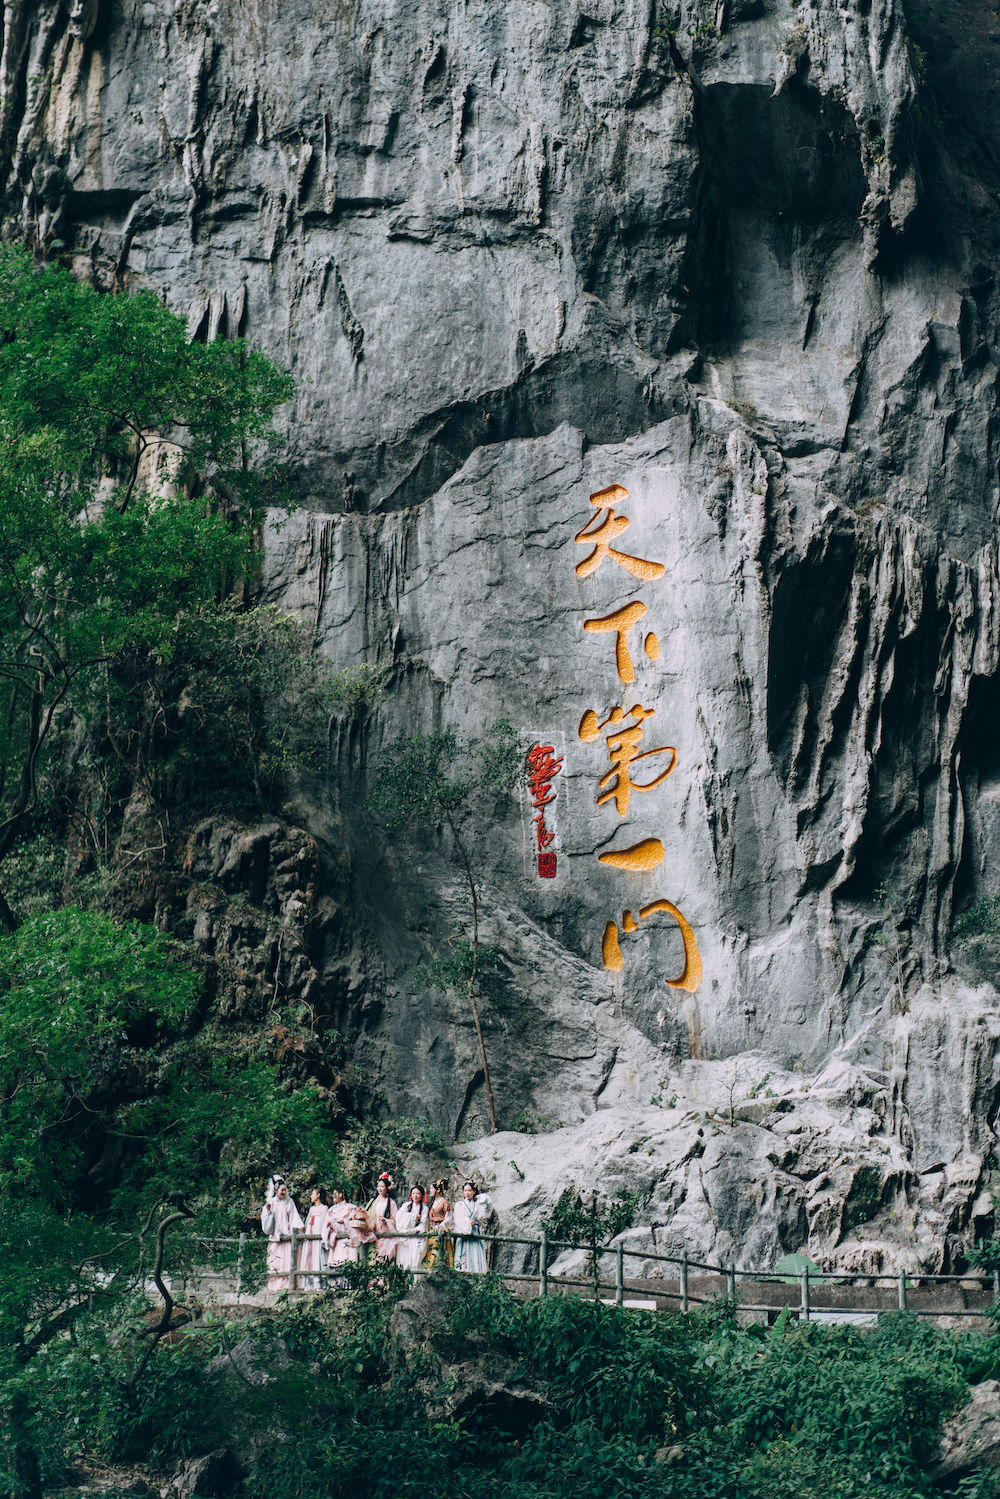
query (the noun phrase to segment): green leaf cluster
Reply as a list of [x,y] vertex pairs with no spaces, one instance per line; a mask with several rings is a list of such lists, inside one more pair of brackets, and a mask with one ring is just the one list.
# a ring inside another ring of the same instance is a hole
[[[201,1024],[202,982],[163,932],[137,923],[117,923],[101,913],[70,908],[32,919],[0,942],[0,1370],[0,1429],[8,1433],[13,1492],[37,1492],[39,1454],[46,1452],[40,1390],[66,1375],[66,1338],[105,1349],[84,1367],[74,1363],[76,1383],[93,1382],[99,1411],[122,1408],[145,1431],[139,1373],[155,1384],[163,1365],[141,1358],[134,1327],[148,1306],[146,1283],[155,1227],[169,1204],[183,1203],[194,1218],[171,1235],[173,1269],[198,1255],[196,1234],[237,1230],[258,1207],[257,1186],[276,1165],[307,1159],[320,1174],[336,1167],[336,1141],[326,1103],[310,1083],[290,1089],[261,1044],[225,1035]],[[117,1371],[106,1387],[97,1364]]]
[[296,617],[264,604],[245,610],[229,600],[218,604],[199,604],[176,615],[159,650],[134,651],[114,674],[100,682],[104,702],[94,702],[92,712],[104,711],[105,742],[125,776],[124,795],[138,784],[156,805],[258,806],[272,803],[291,772],[320,770],[326,750],[330,715],[337,699],[337,679],[313,652],[311,639]]
[[521,763],[516,729],[508,719],[499,717],[482,736],[463,735],[453,724],[430,733],[407,736],[388,744],[381,752],[368,806],[388,829],[423,828],[437,825],[478,793],[509,794],[516,785]]
[[103,1100],[116,1090],[116,1074],[137,1040],[165,1042],[191,1016],[201,985],[196,975],[173,959],[167,938],[155,929],[138,925],[120,926],[101,914],[68,908],[29,921],[13,936],[0,940],[0,1094],[4,1101],[0,1147],[0,1182],[8,1191],[25,1189],[56,1206],[67,1207],[86,1164],[86,1137],[114,1126]]
[[[875,1330],[810,1326],[740,1327],[725,1313],[653,1316],[560,1296],[518,1302],[495,1278],[456,1286],[451,1319],[431,1332],[430,1343],[401,1358],[391,1331],[392,1312],[407,1277],[358,1274],[349,1294],[290,1304],[253,1324],[197,1326],[176,1346],[161,1346],[130,1403],[117,1395],[124,1345],[83,1336],[75,1347],[51,1348],[51,1367],[33,1388],[32,1399],[46,1406],[54,1452],[121,1462],[143,1453],[166,1471],[174,1458],[231,1441],[252,1455],[241,1493],[251,1499],[344,1499],[362,1490],[373,1499],[411,1499],[446,1493],[450,1499],[605,1499],[925,1499],[943,1492],[930,1474],[942,1420],[966,1399],[972,1378],[994,1377],[1000,1367],[999,1339],[937,1331],[904,1314],[885,1317]],[[467,1391],[456,1409],[454,1387],[436,1376],[436,1351],[461,1364]],[[225,1355],[239,1339],[243,1367],[248,1358],[271,1375],[266,1386],[245,1383]],[[535,1393],[540,1403],[526,1416],[502,1402],[504,1388]],[[960,1492],[982,1499],[998,1494],[995,1474],[966,1481]]]
[[[189,344],[183,323],[149,293],[102,295],[55,267],[37,269],[22,250],[0,251],[0,862],[6,857],[38,801],[41,766],[54,729],[72,712],[92,721],[116,674],[134,672],[137,663],[171,661],[177,649],[179,621],[209,608],[251,573],[255,559],[254,522],[269,480],[266,451],[273,442],[273,411],[292,394],[289,376],[242,343]],[[15,920],[4,902],[0,916],[9,930]]]
[[272,412],[292,395],[291,377],[241,340],[189,343],[184,321],[168,310],[152,292],[105,295],[55,265],[37,269],[24,249],[7,248],[0,257],[0,403],[6,440],[24,455],[34,454],[50,473],[59,475],[64,498],[87,496],[102,478],[134,487],[138,459],[155,434],[174,440],[180,482],[211,484],[247,503],[259,497],[263,474],[250,458],[254,442],[273,447]]
[[542,1220],[542,1226],[553,1239],[570,1243],[584,1243],[588,1248],[589,1273],[593,1281],[595,1301],[599,1297],[600,1263],[599,1251],[632,1224],[639,1199],[636,1194],[622,1193],[613,1198],[601,1198],[596,1192],[584,1195],[571,1188],[566,1188],[551,1211]]

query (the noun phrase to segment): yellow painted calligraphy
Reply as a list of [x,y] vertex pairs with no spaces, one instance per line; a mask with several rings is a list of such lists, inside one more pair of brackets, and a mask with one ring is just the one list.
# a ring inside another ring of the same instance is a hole
[[[644,732],[642,725],[646,719],[655,715],[655,710],[648,710],[636,703],[625,716],[621,706],[615,706],[604,722],[599,722],[593,710],[587,710],[579,723],[578,735],[585,742],[594,742],[604,729],[610,726],[615,730],[607,736],[607,748],[613,768],[600,779],[599,787],[603,794],[598,796],[596,805],[600,806],[613,799],[620,818],[627,814],[631,791],[646,792],[660,785],[673,772],[677,759],[676,749],[668,746],[639,753],[638,748]],[[631,780],[631,766],[645,759],[664,754],[671,756],[668,767],[649,783],[636,783]],[[630,727],[622,728],[617,727],[625,722],[626,716],[635,721]]]
[[602,959],[605,968],[611,971],[621,971],[623,967],[623,960],[618,939],[617,928],[614,923],[609,921],[606,926],[602,941]]
[[635,673],[627,642],[628,631],[646,615],[646,605],[639,601],[633,601],[608,615],[584,621],[584,631],[590,633],[616,632],[616,665],[619,678],[622,682],[631,683],[635,681]]
[[574,537],[577,544],[593,543],[593,550],[574,568],[577,576],[583,578],[592,575],[608,557],[640,580],[648,582],[662,577],[665,571],[665,564],[638,558],[620,551],[610,545],[628,529],[630,522],[627,517],[617,515],[612,505],[627,497],[628,491],[621,486],[616,485],[591,495],[590,504],[600,507],[602,513],[592,518]]
[[[665,912],[675,920],[681,932],[684,950],[684,966],[678,978],[664,980],[668,986],[694,993],[700,987],[703,975],[703,966],[692,928],[678,908],[670,902],[661,898],[650,903],[640,909],[638,919],[643,920],[658,912]],[[619,972],[624,966],[615,922],[608,922],[602,940],[602,958],[606,969]],[[622,916],[622,925],[625,933],[633,933],[639,929],[631,911],[625,910]]]
[[616,506],[629,497],[629,491],[623,485],[613,484],[589,495],[589,502],[594,506],[599,508]]
[[639,873],[651,871],[661,864],[665,856],[664,845],[658,838],[647,838],[630,847],[617,850],[610,850],[597,856],[600,863],[630,873]]

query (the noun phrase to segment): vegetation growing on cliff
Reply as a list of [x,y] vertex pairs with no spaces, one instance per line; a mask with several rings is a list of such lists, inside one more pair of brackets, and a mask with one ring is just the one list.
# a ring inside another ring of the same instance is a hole
[[[229,1486],[246,1499],[401,1499],[445,1495],[450,1499],[820,1499],[914,1499],[946,1491],[931,1476],[942,1421],[965,1401],[973,1383],[1000,1373],[999,1339],[934,1331],[905,1314],[890,1315],[874,1331],[795,1324],[739,1329],[724,1308],[699,1315],[648,1315],[555,1296],[519,1304],[495,1281],[478,1283],[443,1272],[414,1293],[403,1321],[391,1317],[407,1277],[363,1284],[347,1296],[287,1305],[250,1323],[195,1322],[160,1347],[128,1394],[129,1344],[94,1318],[71,1345],[51,1346],[31,1385],[32,1410],[51,1436],[44,1453],[47,1482],[57,1486],[71,1465],[140,1463],[143,1483],[163,1482],[177,1460],[229,1446]],[[958,1490],[970,1499],[997,1495],[997,1481],[988,1474],[967,1477]]]
[[[144,1361],[155,1326],[142,1326],[153,1236],[168,1216],[199,1231],[236,1223],[253,1203],[253,1182],[268,1171],[276,1155],[309,1160],[329,1174],[336,1166],[326,1106],[309,1084],[289,1092],[264,1047],[194,1026],[203,984],[159,931],[135,923],[121,924],[97,913],[67,909],[27,922],[12,936],[0,940],[0,1404],[0,1422],[8,1431],[8,1493],[40,1493],[40,1435],[45,1417],[35,1404],[35,1380],[48,1359],[64,1360],[87,1326],[115,1336],[134,1364]],[[140,1398],[126,1379],[123,1400]]]
[[[0,1416],[6,1463],[0,1492],[40,1494],[48,1442],[47,1411],[36,1401],[38,1373],[80,1346],[104,1347],[115,1373],[99,1399],[134,1411],[169,1320],[143,1322],[159,1241],[175,1266],[194,1252],[195,1234],[243,1226],[276,1159],[302,1162],[332,1182],[337,1178],[339,1041],[295,1012],[269,976],[264,1024],[240,1027],[225,1018],[256,985],[237,962],[211,961],[191,943],[183,862],[191,853],[191,827],[208,807],[258,808],[281,793],[289,771],[321,752],[335,686],[296,621],[250,602],[260,507],[271,483],[272,413],[291,391],[289,376],[240,341],[190,345],[183,323],[149,294],[103,296],[53,267],[39,269],[20,251],[0,253],[0,886],[21,898],[0,903],[0,1130]],[[176,935],[123,918],[142,904]]]
[[508,719],[500,718],[481,736],[466,736],[450,725],[427,735],[411,735],[389,744],[380,757],[369,805],[390,832],[424,829],[446,824],[453,839],[466,877],[470,908],[469,934],[452,941],[448,956],[429,963],[421,975],[430,988],[465,988],[476,1031],[491,1128],[496,1134],[498,1123],[478,1000],[480,974],[493,956],[481,946],[479,932],[479,900],[466,825],[477,799],[509,795],[515,787],[520,761],[516,731]]
[[[74,720],[114,737],[115,706],[141,683],[145,716],[159,723],[161,706],[150,698],[153,681],[176,656],[189,627],[247,575],[254,558],[253,527],[268,468],[259,460],[272,438],[272,412],[292,393],[289,376],[240,341],[190,345],[183,323],[150,294],[103,296],[57,268],[36,269],[24,252],[7,249],[0,261],[0,865],[40,804],[45,756],[60,729]],[[0,892],[0,924],[13,931],[17,916]]]

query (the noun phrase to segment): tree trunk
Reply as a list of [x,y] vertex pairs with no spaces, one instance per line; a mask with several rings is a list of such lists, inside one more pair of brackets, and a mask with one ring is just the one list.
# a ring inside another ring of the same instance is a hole
[[[56,711],[69,690],[71,677],[68,673],[46,709],[44,697],[44,677],[39,675],[30,694],[26,725],[26,746],[18,786],[9,815],[0,825],[0,865],[8,855],[21,828],[37,803],[37,763],[42,746],[52,724]],[[0,926],[8,935],[17,930],[21,923],[0,890]]]
[[463,864],[470,890],[472,909],[472,970],[468,985],[468,996],[479,1044],[492,1133],[498,1133],[497,1119],[484,1039],[475,990],[478,976],[478,904],[475,883],[469,860],[449,809],[445,807],[445,816],[451,830]]
[[10,1499],[42,1499],[43,1489],[37,1452],[26,1433],[28,1409],[26,1396],[22,1391],[14,1395],[9,1411],[12,1457],[12,1473],[13,1485]]
[[2,890],[0,890],[0,927],[8,936],[16,932],[21,923],[19,919],[12,910]]

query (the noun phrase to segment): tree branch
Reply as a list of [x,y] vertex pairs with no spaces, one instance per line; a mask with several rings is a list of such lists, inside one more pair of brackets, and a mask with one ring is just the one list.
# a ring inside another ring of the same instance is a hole
[[[162,1277],[166,1231],[180,1220],[195,1218],[194,1212],[183,1205],[162,1219],[157,1229],[156,1252],[152,1273],[152,1279],[165,1304],[159,1323],[152,1328],[146,1329],[139,1334],[140,1340],[149,1337],[151,1341],[127,1384],[131,1389],[145,1370],[158,1344],[170,1329],[171,1317],[175,1302]],[[152,1214],[140,1236],[147,1231]]]
[[453,818],[450,807],[442,801],[443,810],[464,867],[470,890],[472,907],[472,967],[468,982],[468,996],[478,1038],[492,1133],[497,1133],[498,1129],[492,1087],[478,1005],[475,991],[478,974],[479,937],[478,932],[478,903],[475,882],[469,859]]

